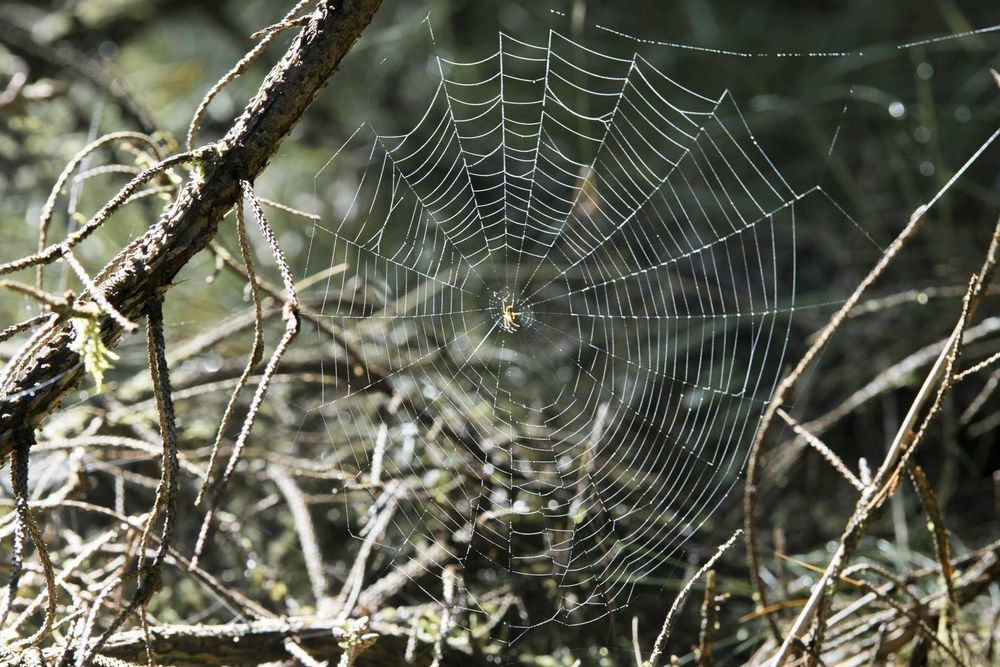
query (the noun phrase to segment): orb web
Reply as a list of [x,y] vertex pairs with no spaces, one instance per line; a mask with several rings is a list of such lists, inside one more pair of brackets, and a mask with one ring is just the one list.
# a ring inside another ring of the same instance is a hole
[[[441,600],[441,567],[454,568],[460,592],[446,602],[470,619],[478,614],[524,629],[552,619],[571,624],[590,622],[627,605],[638,582],[662,569],[737,484],[758,419],[778,377],[795,305],[795,232],[797,208],[821,189],[795,193],[760,147],[729,92],[703,96],[659,70],[639,53],[627,58],[600,52],[551,30],[545,43],[531,44],[501,32],[493,52],[468,63],[437,56],[432,68],[437,82],[425,109],[404,133],[386,133],[364,124],[315,176],[316,193],[327,207],[312,229],[307,260],[309,271],[347,264],[312,289],[322,315],[337,327],[349,352],[340,366],[325,368],[322,393],[303,409],[303,422],[320,423],[356,493],[370,494],[367,514],[348,514],[354,538],[389,555],[390,572],[405,575],[413,591]],[[374,602],[356,589],[350,603]]]

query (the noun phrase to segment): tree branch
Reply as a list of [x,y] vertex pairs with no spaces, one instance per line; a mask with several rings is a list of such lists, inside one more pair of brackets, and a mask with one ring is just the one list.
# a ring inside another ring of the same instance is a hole
[[[286,619],[227,624],[221,627],[191,626],[163,626],[150,628],[153,653],[159,664],[184,666],[199,665],[257,664],[289,659],[282,640],[292,636],[312,655],[321,656],[333,664],[350,642],[350,633],[330,621]],[[376,621],[368,628],[378,635],[378,639],[358,656],[354,664],[358,667],[386,667],[407,664],[404,659],[407,636],[406,629]],[[125,659],[133,659],[142,652],[144,640],[141,631],[135,630],[115,635],[102,650],[103,655]],[[462,646],[449,644],[445,649],[446,664],[483,667],[491,663],[484,657],[473,655]],[[421,649],[411,667],[426,667],[431,661],[431,652],[425,647],[429,637],[421,636]]]
[[[113,258],[94,280],[115,309],[129,319],[139,318],[150,293],[167,290],[180,269],[215,236],[220,221],[241,195],[240,180],[253,180],[263,169],[339,65],[341,60],[371,19],[382,0],[323,0],[278,64],[274,66],[240,116],[201,167],[201,177],[187,182],[172,205],[162,214],[157,223]],[[74,336],[72,324],[64,323],[47,334],[45,341],[0,396],[0,457],[5,458],[12,451],[14,430],[23,426],[36,427],[80,381],[83,373],[80,357],[69,348]],[[102,339],[112,349],[124,333],[119,325],[106,316],[101,318]]]

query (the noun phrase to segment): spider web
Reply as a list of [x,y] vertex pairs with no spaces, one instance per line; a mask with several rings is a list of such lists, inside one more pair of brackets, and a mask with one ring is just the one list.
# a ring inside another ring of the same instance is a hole
[[[586,623],[628,605],[637,582],[663,568],[738,483],[757,421],[778,379],[795,304],[795,234],[797,213],[807,199],[832,203],[819,187],[796,193],[762,150],[729,92],[705,96],[674,80],[643,57],[604,54],[551,30],[545,43],[532,44],[500,32],[494,52],[470,63],[434,58],[435,87],[424,112],[405,134],[381,133],[366,123],[315,176],[316,190],[334,191],[326,217],[313,225],[307,257],[308,270],[347,263],[320,285],[320,312],[341,330],[354,355],[347,368],[329,369],[315,404],[303,406],[303,431],[321,423],[344,470],[372,498],[367,516],[350,516],[353,536],[394,555],[391,567],[436,600],[442,595],[428,580],[442,575],[428,552],[442,548],[460,576],[458,590],[445,604],[523,629],[553,619],[569,624]],[[498,598],[497,569],[508,574],[506,589],[552,613],[541,619]]]

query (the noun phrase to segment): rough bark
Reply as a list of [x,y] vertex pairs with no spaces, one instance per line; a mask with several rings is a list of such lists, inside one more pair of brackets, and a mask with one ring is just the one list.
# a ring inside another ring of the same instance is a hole
[[[190,667],[220,665],[255,665],[267,662],[288,660],[289,656],[284,646],[284,639],[293,638],[314,658],[336,664],[344,650],[345,634],[341,629],[326,622],[312,620],[299,622],[291,620],[230,624],[220,627],[196,626],[163,626],[150,629],[154,660],[159,664]],[[426,667],[432,662],[433,652],[427,642],[419,642],[411,664],[405,658],[409,629],[375,622],[370,629],[379,635],[373,644],[358,654],[353,664],[357,667],[385,667],[409,665],[413,667]],[[144,653],[145,642],[142,631],[136,630],[123,633],[112,638],[102,651],[103,655],[129,660]],[[443,664],[470,667],[485,667],[492,663],[487,659],[446,643],[443,653]]]
[[[259,174],[320,91],[381,4],[381,0],[330,0],[320,3],[308,24],[301,30],[279,63],[275,65],[212,155],[201,163],[202,176],[186,183],[175,200],[148,231],[119,253],[101,272],[99,284],[109,302],[128,319],[139,319],[149,294],[167,290],[182,267],[213,238],[222,219],[240,197],[240,179],[253,179]],[[80,382],[83,372],[80,356],[68,349],[75,333],[68,322],[47,335],[46,345],[32,358],[0,399],[0,455],[4,460],[12,448],[14,431],[25,424],[36,428]],[[107,346],[112,349],[123,335],[122,328],[105,316],[101,321],[103,337]]]

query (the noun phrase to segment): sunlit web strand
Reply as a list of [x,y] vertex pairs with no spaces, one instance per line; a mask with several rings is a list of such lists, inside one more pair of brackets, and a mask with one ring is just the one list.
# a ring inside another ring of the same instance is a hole
[[[397,396],[368,395],[376,378],[363,378],[303,410],[317,414],[360,472],[373,466],[375,443],[381,439],[379,475],[409,488],[379,543],[401,560],[471,523],[471,539],[448,547],[461,564],[485,560],[508,571],[513,591],[526,582],[552,579],[558,587],[551,611],[519,623],[527,627],[552,617],[569,624],[592,620],[626,604],[638,579],[659,570],[715,509],[740,477],[749,438],[777,378],[795,312],[795,209],[808,193],[795,193],[758,144],[729,92],[705,96],[663,75],[646,57],[607,55],[553,31],[541,46],[500,33],[496,51],[467,61],[437,55],[432,93],[416,124],[402,134],[380,135],[366,126],[316,178],[339,188],[330,223],[315,226],[308,254],[352,266],[327,284],[321,316],[341,325],[366,361],[382,369]],[[471,573],[462,590],[466,600],[488,599],[497,591]],[[350,174],[346,154],[368,156],[359,174]],[[434,581],[414,580],[414,587],[435,596]],[[445,429],[466,443],[440,436]]]

